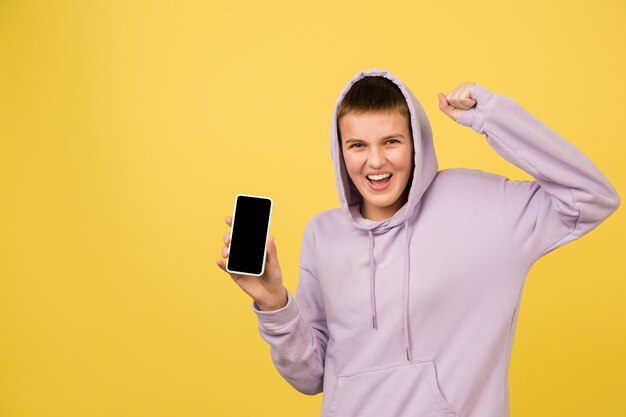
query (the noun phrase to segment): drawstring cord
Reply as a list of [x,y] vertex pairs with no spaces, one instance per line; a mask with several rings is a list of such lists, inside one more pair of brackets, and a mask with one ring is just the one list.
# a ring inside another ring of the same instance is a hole
[[406,249],[407,247],[406,260],[406,277],[404,289],[405,298],[404,315],[404,329],[405,349],[406,353],[407,361],[411,362],[411,354],[409,332],[408,317],[409,319],[409,291],[410,269],[410,244],[408,222],[403,223],[405,227]]
[[[403,284],[404,304],[404,308],[403,327],[405,350],[407,361],[411,362],[411,351],[409,333],[409,325],[408,321],[409,315],[409,293],[410,270],[410,234],[407,222],[404,222],[406,248],[407,248],[405,269],[406,277]],[[370,281],[371,287],[370,291],[371,297],[372,319],[372,325],[374,329],[377,329],[377,316],[375,294],[375,268],[374,245],[374,239],[372,231],[368,229],[369,241],[369,251]]]
[[372,324],[374,329],[378,328],[377,327],[377,315],[376,311],[375,290],[375,278],[374,243],[374,238],[371,230],[368,230],[370,241],[370,270],[371,292],[372,316]]

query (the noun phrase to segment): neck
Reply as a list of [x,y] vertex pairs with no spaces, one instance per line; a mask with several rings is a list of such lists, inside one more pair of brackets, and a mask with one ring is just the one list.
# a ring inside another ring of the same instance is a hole
[[409,196],[404,195],[390,206],[384,207],[380,207],[374,206],[366,201],[362,202],[360,211],[363,218],[374,221],[382,221],[392,217],[407,201]]

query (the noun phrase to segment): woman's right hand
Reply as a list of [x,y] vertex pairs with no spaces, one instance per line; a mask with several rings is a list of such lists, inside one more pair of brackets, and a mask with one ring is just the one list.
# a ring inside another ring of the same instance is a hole
[[[251,296],[261,310],[267,311],[280,309],[287,304],[287,293],[282,281],[282,274],[279,263],[275,244],[273,236],[268,237],[266,263],[264,270],[264,274],[260,276],[254,276],[229,273],[226,269],[226,260],[228,257],[228,247],[230,243],[230,233],[224,234],[224,246],[221,251],[221,254],[224,259],[218,259],[216,262],[219,267],[230,275],[234,282],[238,284],[242,290]],[[227,216],[225,220],[228,226],[232,226],[232,218]]]

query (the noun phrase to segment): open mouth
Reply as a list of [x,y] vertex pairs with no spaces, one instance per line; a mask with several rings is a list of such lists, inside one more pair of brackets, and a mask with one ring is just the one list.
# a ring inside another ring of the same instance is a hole
[[370,175],[366,176],[366,177],[371,184],[379,186],[383,185],[390,181],[392,174],[386,173],[388,174],[374,175]]

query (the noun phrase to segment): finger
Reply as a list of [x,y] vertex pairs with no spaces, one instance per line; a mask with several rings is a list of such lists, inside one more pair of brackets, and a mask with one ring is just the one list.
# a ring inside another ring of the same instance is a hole
[[453,104],[458,103],[459,99],[462,98],[462,90],[459,86],[452,91],[446,95],[446,97],[449,103]]
[[454,102],[454,107],[458,109],[465,110],[467,110],[471,108],[471,106],[466,103],[464,99],[459,99]]
[[458,92],[455,90],[453,90],[453,91],[447,94],[446,95],[447,100],[450,102],[457,99],[458,97]]
[[469,97],[469,93],[465,92],[460,92],[455,94],[450,98],[448,99],[449,103],[455,107],[455,108],[460,109],[466,110],[472,107],[467,101],[468,99],[474,101],[470,98]]
[[223,258],[227,258],[229,254],[229,251],[227,247],[226,246],[222,248],[221,253],[221,254]]
[[471,98],[466,98],[462,100],[462,102],[468,109],[473,107],[476,105],[477,101]]
[[230,234],[228,233],[226,234],[225,234],[223,238],[224,244],[228,246],[230,241]]
[[450,104],[454,107],[458,109],[463,107],[463,105],[460,100],[461,99],[456,98],[452,98],[448,100]]
[[447,101],[451,104],[454,108],[464,110],[468,110],[476,104],[475,100],[471,98],[470,90],[465,89],[464,91],[460,91],[451,93],[446,96]]
[[225,266],[225,261],[223,260],[218,260],[220,259],[216,260],[216,265],[217,263],[218,267],[226,272],[227,272]]
[[230,226],[232,226],[232,217],[228,216],[225,219],[226,224]]

